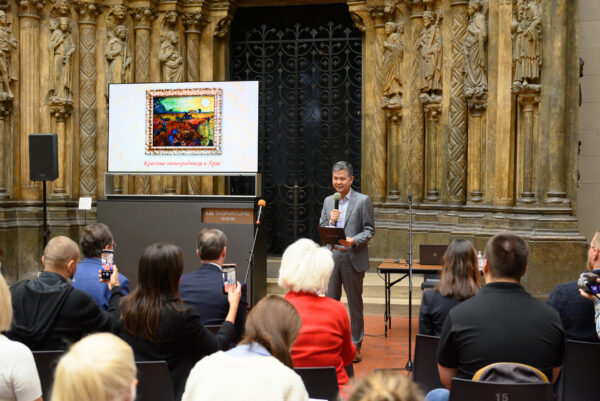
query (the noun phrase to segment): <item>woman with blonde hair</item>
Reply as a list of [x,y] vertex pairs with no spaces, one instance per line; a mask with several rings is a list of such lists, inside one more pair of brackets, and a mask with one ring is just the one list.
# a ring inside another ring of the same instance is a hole
[[387,370],[380,370],[372,373],[361,380],[356,386],[347,401],[424,401],[424,396],[416,384],[407,377],[396,372]]
[[324,296],[334,265],[332,253],[328,249],[320,247],[310,239],[300,239],[286,249],[282,257],[279,275],[279,286],[289,291],[285,297],[298,311],[302,320],[302,327],[292,350],[292,358],[295,367],[320,367],[335,366],[337,375],[338,385],[341,389],[349,380],[344,367],[351,364],[356,354],[356,349],[351,339],[349,318],[346,309],[341,302]]
[[210,355],[198,362],[191,372],[186,385],[183,401],[219,401],[225,399],[235,401],[306,401],[308,396],[301,378],[294,372],[290,350],[299,332],[302,322],[296,309],[286,300],[276,295],[269,295],[258,302],[250,312],[246,321],[244,335],[239,345],[231,350]]
[[441,272],[440,281],[435,288],[424,292],[419,315],[419,334],[439,336],[445,319],[450,309],[467,299],[473,296],[478,292],[480,286],[480,275],[476,250],[471,242],[463,239],[455,239],[449,245],[443,257],[443,267]]
[[[22,343],[10,340],[2,334],[0,334],[0,400],[35,401],[42,401],[42,396],[41,385],[34,359],[31,351]],[[0,273],[0,333],[8,331],[12,323],[12,308],[11,295],[5,280]]]
[[108,333],[97,333],[86,337],[74,344],[60,360],[56,368],[51,400],[58,401],[131,401],[135,400],[137,383],[135,363],[131,347],[115,335]]

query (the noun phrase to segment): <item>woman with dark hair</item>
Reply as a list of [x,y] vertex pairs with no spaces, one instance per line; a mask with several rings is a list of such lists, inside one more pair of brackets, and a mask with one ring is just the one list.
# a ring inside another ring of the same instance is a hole
[[170,371],[175,396],[177,400],[181,399],[187,377],[194,364],[203,357],[221,349],[227,349],[235,335],[234,323],[238,305],[241,295],[241,286],[238,285],[228,293],[229,313],[216,336],[202,325],[200,316],[195,309],[182,303],[179,294],[179,283],[183,270],[183,254],[177,246],[171,244],[160,243],[151,245],[144,250],[139,261],[137,288],[130,294],[122,299],[120,307],[120,321],[116,328],[116,334],[125,340],[133,348],[136,360],[158,361],[163,360],[167,362]]
[[435,288],[424,292],[419,317],[419,334],[439,336],[448,311],[461,302],[476,294],[480,286],[480,274],[478,270],[477,255],[476,250],[470,241],[462,239],[455,239],[449,245],[443,259],[443,267],[441,273],[440,281]]
[[302,326],[302,321],[296,309],[286,299],[270,294],[258,302],[248,315],[242,340],[238,346],[226,352],[218,352],[199,361],[189,375],[182,401],[218,401],[226,399],[236,401],[306,401],[308,396],[301,378],[294,372],[290,350]]

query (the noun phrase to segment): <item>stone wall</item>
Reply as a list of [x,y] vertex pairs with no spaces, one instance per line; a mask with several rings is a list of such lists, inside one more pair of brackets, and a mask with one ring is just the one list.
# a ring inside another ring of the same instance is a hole
[[[481,250],[489,237],[498,231],[513,230],[528,239],[533,252],[525,283],[534,294],[543,298],[557,282],[569,280],[585,265],[585,240],[578,228],[577,189],[579,2],[570,0],[347,0],[348,10],[363,35],[363,133],[362,190],[374,198],[377,234],[370,247],[373,264],[387,257],[405,257],[408,252],[408,205],[412,199],[415,256],[420,243],[446,243],[454,237],[467,237]],[[22,278],[38,270],[41,244],[41,192],[39,183],[29,181],[27,136],[34,132],[58,132],[61,177],[49,185],[51,227],[54,235],[62,233],[76,237],[85,219],[94,220],[94,211],[87,217],[75,209],[78,196],[103,197],[106,163],[107,117],[106,87],[108,82],[208,81],[228,79],[228,32],[236,8],[264,5],[256,0],[194,0],[165,2],[141,1],[13,1],[3,2],[5,13],[0,15],[0,65],[2,84],[0,95],[0,242],[8,248],[3,262],[9,281]],[[124,194],[198,194],[223,192],[223,183],[208,178],[128,176],[115,178],[115,189]],[[316,2],[272,0],[271,5],[307,4]],[[582,114],[593,121],[598,115],[584,107]],[[590,23],[582,24],[584,42],[588,34]],[[592,121],[581,128],[597,129]],[[582,203],[583,210],[592,210],[587,201]],[[590,58],[590,72],[598,65]]]

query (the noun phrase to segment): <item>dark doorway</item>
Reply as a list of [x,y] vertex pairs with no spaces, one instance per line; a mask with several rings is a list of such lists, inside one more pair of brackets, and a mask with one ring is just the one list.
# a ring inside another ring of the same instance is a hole
[[[355,177],[354,188],[360,191],[361,151],[361,87],[362,41],[361,32],[355,28],[345,4],[248,8],[241,8],[236,11],[230,36],[231,80],[259,80],[259,171],[262,175],[263,196],[267,203],[267,249],[270,254],[281,254],[290,243],[302,237],[318,240],[317,230],[323,199],[333,192],[331,184],[331,167],[337,160],[348,160],[353,164]],[[243,191],[233,179],[231,193]]]

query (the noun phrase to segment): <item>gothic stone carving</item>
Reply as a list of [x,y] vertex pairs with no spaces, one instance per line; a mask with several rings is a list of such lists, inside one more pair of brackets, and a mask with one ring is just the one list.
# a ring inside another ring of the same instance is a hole
[[471,0],[468,8],[470,18],[463,47],[464,59],[464,77],[465,95],[469,98],[482,98],[487,94],[486,60],[487,25],[482,0]]
[[105,94],[108,96],[108,83],[126,83],[130,82],[130,69],[132,58],[129,54],[127,43],[128,30],[126,26],[122,25],[118,25],[113,30],[109,30],[107,34],[109,39],[108,40],[105,49],[105,58],[107,63],[106,70],[106,81],[107,85]]
[[173,30],[177,19],[177,13],[173,11],[170,11],[166,13],[164,21],[164,30],[161,36],[161,45],[159,55],[159,59],[161,67],[161,80],[164,82],[183,82],[183,59],[178,48],[179,42],[178,34]]
[[67,17],[62,17],[51,20],[50,50],[52,55],[51,59],[50,88],[49,92],[51,104],[59,104],[72,103],[72,87],[73,65],[73,54],[75,51],[75,46],[72,38],[71,29],[71,20]]
[[14,36],[5,12],[0,10],[0,71],[2,83],[2,88],[0,91],[0,100],[13,99],[14,97],[10,87],[10,81],[16,79],[11,74],[11,49],[18,49],[18,43]]
[[383,89],[384,101],[385,107],[394,108],[401,106],[402,99],[401,64],[403,56],[403,44],[401,40],[400,34],[403,30],[403,25],[394,23],[395,22],[387,22],[385,25],[385,30],[387,37],[383,44],[384,49],[383,70],[383,78],[384,82]]
[[442,39],[439,27],[439,23],[440,13],[434,20],[434,15],[432,11],[424,11],[423,16],[424,26],[418,38],[417,44],[420,60],[420,88],[424,93],[435,92],[440,92],[442,88],[442,68],[441,70],[442,57],[441,53],[442,47]]
[[514,17],[511,25],[511,29],[513,33],[513,53],[514,75],[513,90],[517,91],[523,88],[529,88],[535,90],[541,89],[539,83],[542,61],[542,41],[541,37],[542,27],[541,7],[536,0],[518,0],[516,17]]

